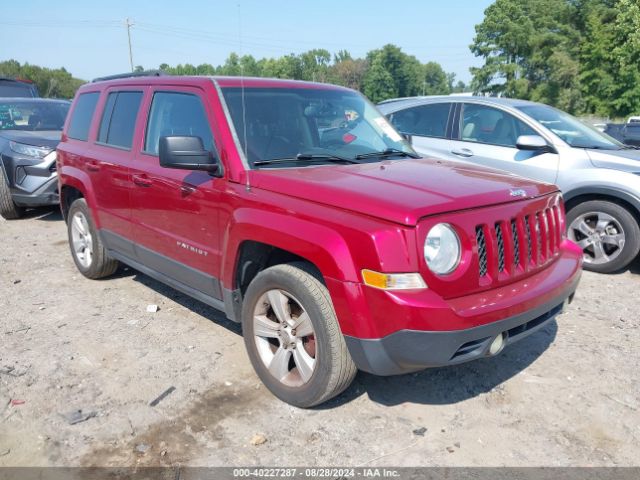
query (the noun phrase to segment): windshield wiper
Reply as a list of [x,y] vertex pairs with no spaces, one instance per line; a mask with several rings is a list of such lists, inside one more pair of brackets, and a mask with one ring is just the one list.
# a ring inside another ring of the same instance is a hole
[[296,159],[301,160],[325,160],[337,162],[352,163],[361,163],[354,159],[348,158],[340,156],[334,154],[310,153],[301,153],[296,156]]
[[322,154],[300,153],[293,157],[289,157],[254,161],[252,165],[257,166],[281,163],[285,163],[295,161],[320,161],[324,160],[332,162],[350,163],[352,164],[361,163],[356,160],[332,154]]
[[408,152],[398,149],[393,148],[389,148],[382,151],[372,152],[356,155],[355,159],[363,159],[375,157],[383,157],[399,155],[406,156],[412,158],[421,158],[420,156],[414,153]]
[[600,150],[613,150],[615,149],[610,147],[599,145],[574,145],[576,144],[572,145],[573,148],[589,149]]

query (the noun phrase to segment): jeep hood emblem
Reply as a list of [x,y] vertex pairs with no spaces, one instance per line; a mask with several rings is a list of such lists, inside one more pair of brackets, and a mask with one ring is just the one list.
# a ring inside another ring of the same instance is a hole
[[527,195],[526,191],[522,189],[510,189],[510,196],[513,197],[526,197]]

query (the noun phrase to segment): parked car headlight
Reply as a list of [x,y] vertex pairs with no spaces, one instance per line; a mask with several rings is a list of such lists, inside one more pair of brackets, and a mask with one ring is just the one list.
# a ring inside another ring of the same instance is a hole
[[450,273],[457,268],[460,262],[461,254],[460,240],[453,227],[448,224],[440,223],[431,228],[426,238],[424,246],[424,256],[427,264],[431,271],[439,275],[444,275]]
[[39,147],[20,143],[12,141],[10,141],[9,144],[11,150],[17,153],[27,156],[38,158],[43,158],[47,155],[52,152],[52,148]]

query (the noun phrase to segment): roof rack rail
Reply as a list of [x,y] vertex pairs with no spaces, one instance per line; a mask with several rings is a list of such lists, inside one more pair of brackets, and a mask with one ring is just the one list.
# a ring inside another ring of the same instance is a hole
[[91,83],[102,81],[127,78],[137,77],[158,76],[165,76],[169,74],[161,70],[148,70],[144,71],[136,72],[131,72],[106,76],[94,78]]

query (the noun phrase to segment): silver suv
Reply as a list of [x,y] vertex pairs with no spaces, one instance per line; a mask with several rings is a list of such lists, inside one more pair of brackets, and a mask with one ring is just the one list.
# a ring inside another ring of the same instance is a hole
[[566,204],[569,237],[583,248],[585,269],[606,273],[614,272],[627,266],[637,256],[640,249],[640,150],[624,145],[564,112],[542,104],[519,100],[481,97],[416,97],[390,100],[382,103],[378,106],[400,132],[410,137],[415,149],[422,154],[450,160],[458,160],[475,163],[558,185],[562,190]]

